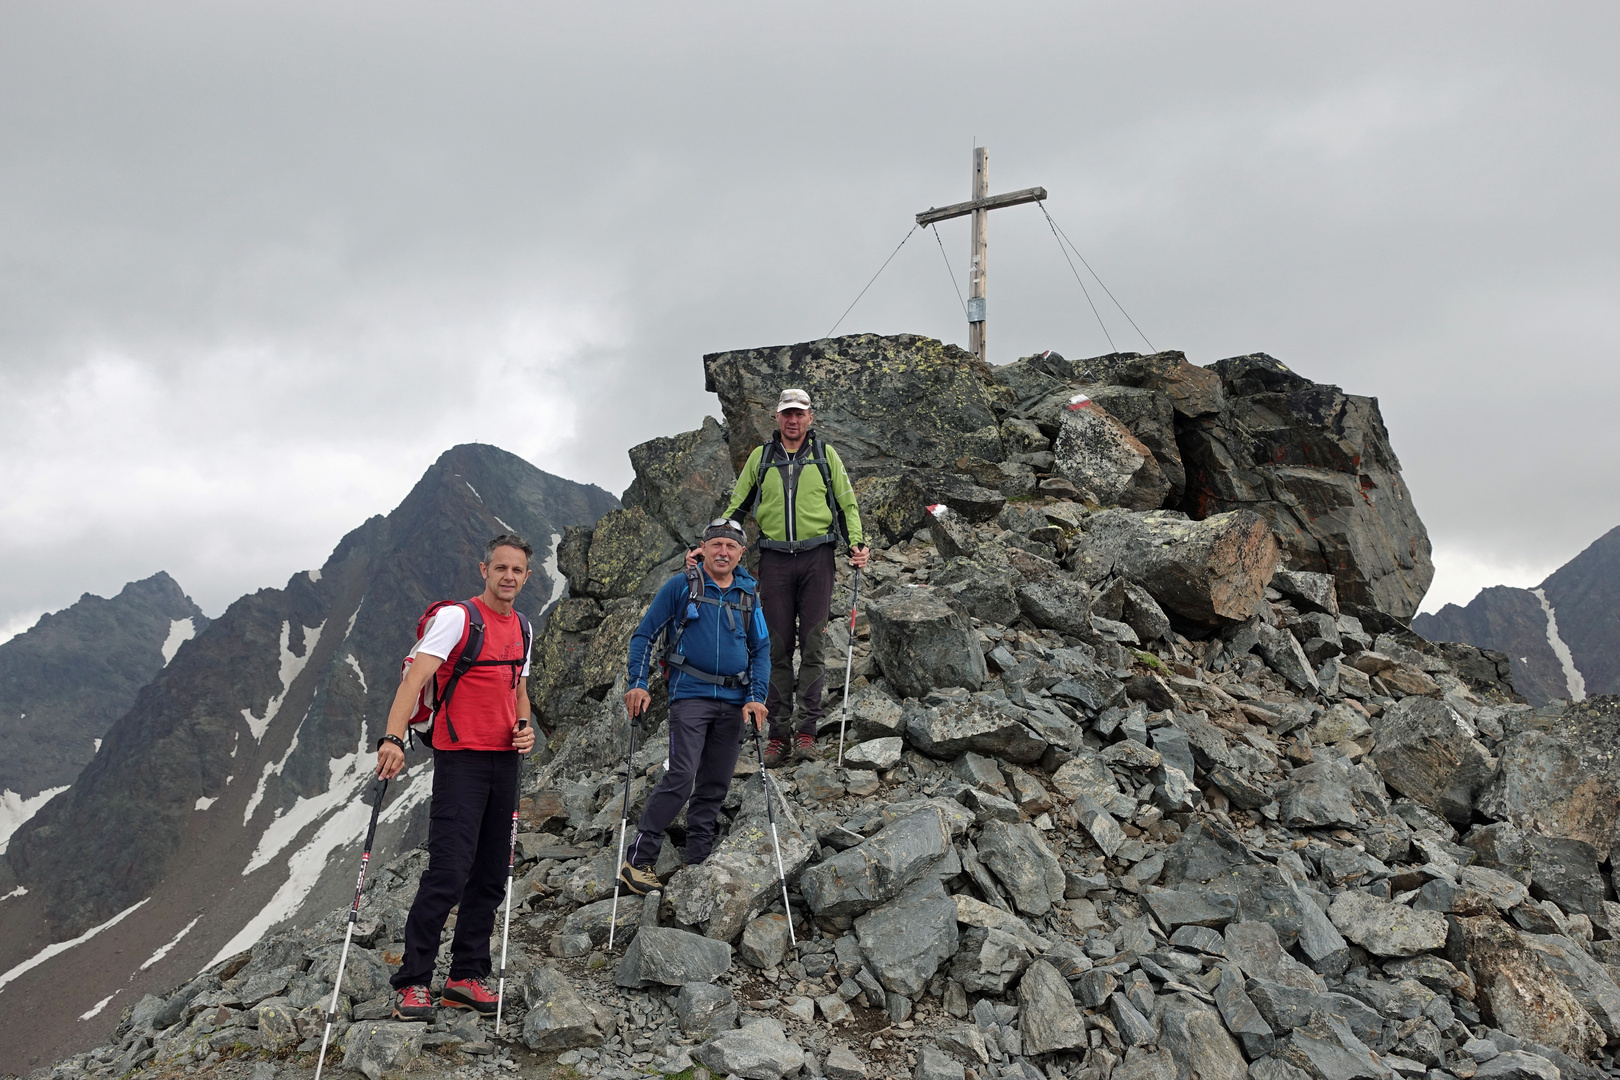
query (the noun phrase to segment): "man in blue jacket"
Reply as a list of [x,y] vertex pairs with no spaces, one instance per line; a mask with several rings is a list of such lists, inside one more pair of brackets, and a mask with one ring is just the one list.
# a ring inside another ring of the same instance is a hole
[[[770,638],[757,600],[755,579],[738,565],[746,546],[742,527],[728,519],[718,519],[706,529],[696,572],[703,594],[698,600],[685,574],[676,575],[658,591],[629,646],[627,709],[633,722],[650,706],[648,682],[653,661],[662,659],[669,682],[669,760],[664,776],[648,800],[620,870],[620,881],[633,892],[642,895],[660,887],[654,869],[667,830],[689,795],[685,862],[699,864],[710,854],[721,804],[728,791],[738,756],[744,718],[756,726],[766,723],[765,699],[770,677]],[[663,657],[652,656],[653,643],[662,633],[669,644]]]

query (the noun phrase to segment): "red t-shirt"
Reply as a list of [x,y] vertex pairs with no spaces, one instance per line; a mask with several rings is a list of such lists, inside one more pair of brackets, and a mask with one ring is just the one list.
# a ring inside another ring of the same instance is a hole
[[[436,750],[513,750],[513,730],[517,717],[517,689],[514,683],[514,670],[524,678],[530,673],[523,632],[516,613],[501,615],[477,598],[473,598],[483,617],[486,632],[477,660],[522,660],[520,669],[508,665],[474,666],[461,678],[446,710],[434,725],[433,739]],[[425,633],[418,652],[439,657],[445,661],[435,673],[441,695],[454,665],[466,627],[466,614],[459,605],[448,605],[437,612]],[[458,741],[451,742],[446,717],[455,729]]]

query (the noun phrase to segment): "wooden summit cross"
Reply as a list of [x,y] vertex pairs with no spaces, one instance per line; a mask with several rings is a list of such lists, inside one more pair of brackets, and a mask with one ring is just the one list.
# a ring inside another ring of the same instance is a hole
[[1043,187],[1034,187],[995,196],[988,195],[988,156],[987,147],[974,147],[972,199],[966,202],[930,209],[916,215],[917,225],[922,228],[944,220],[971,214],[970,283],[969,298],[967,302],[969,326],[969,350],[982,360],[986,360],[986,336],[987,218],[989,210],[1044,200],[1048,195]]

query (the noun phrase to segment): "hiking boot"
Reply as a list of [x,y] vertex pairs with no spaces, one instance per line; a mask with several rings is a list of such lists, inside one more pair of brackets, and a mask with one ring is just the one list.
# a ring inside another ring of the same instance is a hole
[[629,891],[637,895],[646,895],[651,892],[661,889],[661,883],[654,871],[654,864],[648,862],[636,867],[627,861],[620,867],[619,880]]
[[398,991],[392,1013],[394,1019],[411,1021],[418,1020],[433,1020],[437,1010],[432,1001],[430,989],[428,985],[411,985]]
[[814,736],[806,733],[795,734],[792,755],[793,760],[814,761],[817,756]]
[[441,1006],[448,1008],[469,1009],[481,1015],[493,1015],[497,1011],[498,999],[492,979],[485,977],[480,979],[447,980],[441,993]]
[[764,763],[767,768],[779,767],[787,758],[789,753],[789,746],[787,740],[773,737],[767,743],[764,754]]

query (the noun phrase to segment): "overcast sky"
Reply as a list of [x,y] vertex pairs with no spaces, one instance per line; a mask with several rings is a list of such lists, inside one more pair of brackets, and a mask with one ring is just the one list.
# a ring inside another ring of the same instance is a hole
[[[1619,348],[1620,7],[1595,4],[430,4],[278,3],[0,4],[0,637],[90,593],[167,569],[212,616],[237,596],[321,563],[343,532],[395,505],[436,455],[457,441],[488,440],[560,475],[622,491],[632,443],[691,428],[719,405],[702,387],[703,352],[821,338],[924,207],[968,198],[973,141],[990,146],[993,191],[1045,185],[1051,212],[1157,347],[1183,349],[1195,363],[1265,350],[1310,377],[1378,398],[1441,568],[1425,610],[1496,583],[1531,585],[1620,521]],[[1043,348],[1083,357],[1109,350],[1037,208],[990,215],[990,359],[1001,363]],[[962,343],[966,327],[933,234],[915,234],[840,330],[922,333]],[[968,228],[958,220],[938,230],[955,274],[964,277]],[[1118,347],[1147,349],[1116,310],[1103,311]]]

